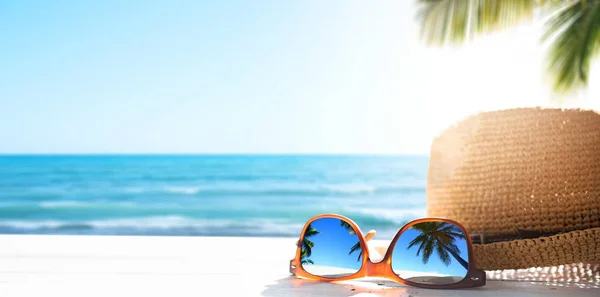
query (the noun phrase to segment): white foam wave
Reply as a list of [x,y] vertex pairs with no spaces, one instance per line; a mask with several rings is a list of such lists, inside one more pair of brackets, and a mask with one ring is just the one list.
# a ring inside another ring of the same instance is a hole
[[368,193],[372,193],[376,191],[377,187],[372,185],[364,184],[340,184],[336,185],[325,185],[321,187],[323,188],[330,191],[349,194]]
[[304,224],[292,223],[281,219],[277,220],[269,219],[254,219],[241,221],[227,220],[194,219],[180,216],[157,216],[152,217],[122,219],[100,220],[74,221],[44,220],[37,221],[11,220],[0,221],[0,227],[30,230],[53,229],[75,227],[84,227],[98,229],[127,229],[154,230],[158,229],[167,231],[177,229],[195,229],[204,233],[221,232],[224,230],[230,230],[226,233],[233,233],[257,235],[264,234],[284,234],[294,236],[299,234]]
[[153,192],[161,192],[179,194],[191,195],[199,193],[203,187],[195,186],[164,186],[160,187],[129,187],[122,189],[126,193],[137,194]]
[[377,217],[392,221],[401,224],[406,222],[406,220],[423,217],[427,216],[426,215],[426,208],[404,209],[397,209],[375,208],[364,207],[362,208],[350,208],[345,211],[358,213],[374,217]]
[[136,219],[95,220],[79,221],[42,220],[38,221],[12,220],[0,221],[0,225],[2,226],[26,229],[57,228],[67,226],[82,225],[99,228],[169,228],[185,226],[201,225],[202,221],[198,221],[194,224],[190,224],[190,220],[186,220],[185,218],[174,216],[165,216],[163,217],[151,217]]
[[155,187],[132,187],[124,188],[123,191],[127,193],[136,193],[163,192],[167,193],[189,195],[194,195],[202,192],[211,193],[246,193],[251,194],[256,193],[258,194],[271,192],[286,193],[320,193],[359,194],[363,193],[367,194],[371,194],[383,189],[388,190],[401,190],[407,188],[401,185],[377,185],[358,183],[321,184],[301,183],[267,183],[245,182],[237,183],[222,183],[211,185],[166,185]]
[[115,202],[93,201],[89,202],[79,201],[70,201],[64,200],[66,201],[53,201],[39,202],[38,207],[51,209],[56,208],[85,208],[83,207],[91,208],[105,206],[111,206],[130,207],[137,206],[137,204],[133,202]]
[[30,229],[51,228],[57,228],[65,224],[64,222],[52,220],[38,221],[31,221],[13,220],[8,221],[4,221],[0,222],[1,226],[11,227],[19,229]]
[[184,194],[191,195],[199,193],[201,189],[200,187],[164,187],[163,189],[164,191],[169,193]]
[[42,202],[38,205],[43,208],[48,208],[67,207],[75,207],[89,205],[89,203],[84,203],[76,201],[50,201],[46,202]]

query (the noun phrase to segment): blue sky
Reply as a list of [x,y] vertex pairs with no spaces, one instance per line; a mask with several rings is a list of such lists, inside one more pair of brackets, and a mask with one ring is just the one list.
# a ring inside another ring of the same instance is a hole
[[353,235],[340,226],[340,220],[333,218],[323,218],[315,221],[311,224],[313,228],[321,232],[309,238],[314,244],[311,255],[308,259],[312,260],[315,264],[307,264],[303,266],[306,271],[310,273],[312,265],[332,267],[338,267],[358,271],[362,265],[362,257],[359,261],[358,255],[360,251],[356,251],[350,255],[348,254],[350,250],[359,240],[357,235]]
[[549,96],[540,79],[541,54],[537,44],[538,28],[533,25],[478,41],[461,49],[443,49],[427,48],[419,42],[414,1],[379,1],[375,4],[359,0],[310,1],[116,1],[34,1],[7,0],[0,3],[0,110],[0,153],[394,153],[427,154],[432,138],[455,121],[477,111],[528,105],[547,104]]

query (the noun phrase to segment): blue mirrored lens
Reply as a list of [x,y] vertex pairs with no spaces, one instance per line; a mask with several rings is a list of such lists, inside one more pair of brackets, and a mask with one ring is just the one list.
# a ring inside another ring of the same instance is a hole
[[433,285],[446,285],[459,282],[467,276],[469,258],[466,237],[465,233],[457,226],[453,224],[439,221],[429,221],[415,224],[401,234],[393,249],[392,258],[392,270],[399,276],[404,279],[415,283]]
[[334,278],[338,278],[354,274],[359,271],[362,265],[362,246],[357,235],[355,230],[345,221],[337,218],[323,218],[313,221],[307,228],[301,241],[301,264],[303,269],[310,274],[323,277]]

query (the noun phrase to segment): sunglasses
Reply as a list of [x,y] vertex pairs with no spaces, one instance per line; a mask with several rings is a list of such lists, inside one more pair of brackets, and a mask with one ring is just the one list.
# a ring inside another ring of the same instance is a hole
[[388,247],[371,247],[366,244],[375,234],[374,230],[369,231],[365,237],[359,227],[349,218],[335,214],[324,214],[312,218],[306,223],[298,241],[295,258],[290,261],[290,273],[298,277],[324,281],[342,281],[366,277],[385,278],[402,284],[425,288],[442,289],[452,289],[484,286],[486,282],[485,272],[476,268],[474,259],[471,239],[466,229],[455,221],[438,218],[424,218],[411,221],[399,230]]

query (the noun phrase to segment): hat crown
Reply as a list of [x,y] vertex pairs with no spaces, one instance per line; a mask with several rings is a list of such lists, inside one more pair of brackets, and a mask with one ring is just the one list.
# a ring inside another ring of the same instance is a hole
[[557,232],[600,227],[600,113],[576,109],[517,108],[483,113],[468,117],[442,133],[432,143],[426,190],[428,216],[443,217],[459,221],[472,233],[499,234],[515,234],[517,229],[534,230],[544,232]]

